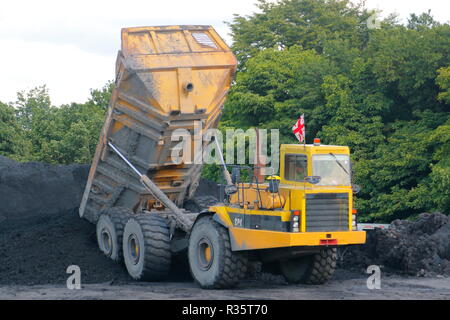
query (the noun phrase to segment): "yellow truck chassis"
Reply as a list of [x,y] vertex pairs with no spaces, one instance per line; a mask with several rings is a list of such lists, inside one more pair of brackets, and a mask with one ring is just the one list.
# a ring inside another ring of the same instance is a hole
[[[215,213],[215,219],[229,230],[232,248],[233,251],[278,248],[298,247],[309,246],[332,246],[361,244],[366,242],[366,231],[338,231],[316,232],[308,232],[294,233],[289,231],[289,220],[283,222],[283,217],[291,217],[291,211],[277,212],[275,216],[273,211],[262,212],[258,211],[248,212],[245,214],[240,210],[236,208],[223,206],[215,206],[210,208],[210,211]],[[279,229],[279,231],[260,229],[261,223],[257,223],[252,226],[243,224],[246,215],[250,217],[257,217],[265,212],[264,219],[254,219],[254,221],[268,221],[267,217],[271,218],[272,222],[269,222],[271,229]]]

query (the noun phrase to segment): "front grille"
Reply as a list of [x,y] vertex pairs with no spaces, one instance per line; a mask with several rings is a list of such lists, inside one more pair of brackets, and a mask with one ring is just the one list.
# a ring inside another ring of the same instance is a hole
[[348,193],[320,193],[318,194],[306,194],[306,231],[314,232],[319,231],[349,231],[349,208]]

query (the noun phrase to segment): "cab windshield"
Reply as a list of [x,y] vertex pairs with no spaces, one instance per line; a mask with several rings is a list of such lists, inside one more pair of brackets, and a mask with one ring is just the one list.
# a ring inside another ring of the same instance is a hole
[[321,176],[320,182],[316,185],[329,186],[339,186],[337,185],[349,186],[351,185],[350,168],[350,160],[348,155],[336,154],[328,153],[330,154],[317,154],[312,156],[312,166],[313,176]]

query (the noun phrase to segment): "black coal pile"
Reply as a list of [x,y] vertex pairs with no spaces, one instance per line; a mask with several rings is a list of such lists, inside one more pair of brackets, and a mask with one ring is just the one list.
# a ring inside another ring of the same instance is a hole
[[25,222],[32,223],[40,219],[44,216],[70,211],[79,206],[89,170],[89,165],[52,165],[35,162],[21,163],[13,161],[0,155],[0,232],[6,227],[11,228],[14,223],[21,225]]
[[340,251],[342,260],[340,266],[347,269],[363,270],[370,265],[378,265],[383,266],[385,271],[401,274],[419,276],[446,275],[450,275],[450,217],[439,213],[421,213],[416,221],[397,220],[393,221],[388,229],[377,229],[367,232],[367,241],[365,245],[350,247]]
[[184,202],[184,207],[185,209],[192,212],[200,212],[206,209],[210,206],[216,204],[220,198],[220,194],[221,190],[219,185],[215,182],[211,181],[201,178],[198,186],[192,198]]
[[[70,265],[80,266],[82,283],[102,283],[106,282],[125,283],[131,280],[123,264],[117,264],[103,255],[98,248],[94,225],[79,217],[78,208],[85,186],[89,170],[89,165],[52,165],[32,162],[26,163],[18,163],[0,155],[0,285],[28,285],[45,284],[64,285],[69,275],[65,272]],[[170,279],[178,281],[191,280],[185,261],[175,260]],[[204,201],[214,201],[214,185],[208,186],[208,181],[201,179],[199,189],[204,190],[206,195],[192,202],[194,207],[204,205]]]
[[4,231],[0,234],[0,284],[17,285],[51,284],[58,285],[65,285],[66,279],[70,276],[66,272],[67,266],[76,265],[80,267],[82,283],[120,282],[130,280],[123,266],[116,263],[102,255],[97,246],[95,231],[95,226],[80,218],[76,210],[63,213],[48,216],[31,223],[24,222],[22,226],[15,225],[12,229]]
[[81,282],[90,283],[130,280],[124,268],[103,256],[96,245],[95,226],[80,218],[77,211],[85,185],[89,169],[88,165],[71,165],[65,166],[36,163],[18,163],[0,156],[0,285],[65,284],[69,274],[65,274],[69,265],[78,265],[81,269]]
[[205,196],[210,196],[214,197],[218,199],[220,198],[220,188],[219,186],[216,182],[208,180],[201,178],[199,182],[199,184],[195,192],[194,197]]

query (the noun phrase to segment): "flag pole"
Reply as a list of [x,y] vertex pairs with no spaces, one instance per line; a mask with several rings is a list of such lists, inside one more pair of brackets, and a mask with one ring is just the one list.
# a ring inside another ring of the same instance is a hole
[[[306,127],[304,113],[303,113],[301,117],[302,117],[303,121],[303,131],[304,135],[303,139],[304,145],[304,151],[306,155]],[[305,204],[306,202],[306,182],[304,179],[303,184],[303,200]],[[304,174],[305,178],[308,175],[307,170],[308,172],[308,168],[307,166],[306,171]]]
[[304,135],[303,139],[304,145],[304,151],[306,151],[306,127],[305,122],[304,113],[302,114],[303,124],[303,129]]

